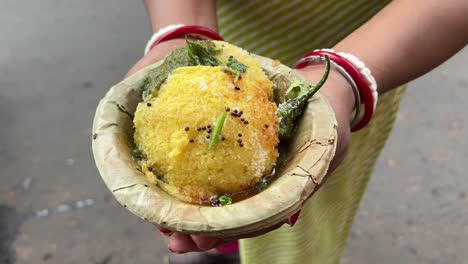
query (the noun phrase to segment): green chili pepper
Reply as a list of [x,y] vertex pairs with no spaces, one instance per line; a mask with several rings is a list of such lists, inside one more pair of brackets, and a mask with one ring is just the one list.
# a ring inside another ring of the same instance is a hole
[[294,81],[287,91],[286,97],[286,101],[278,106],[276,113],[279,119],[279,135],[280,139],[286,139],[290,138],[293,134],[296,126],[295,122],[297,118],[301,115],[306,106],[308,101],[323,85],[327,79],[330,71],[330,62],[329,57],[325,55],[326,68],[324,74],[322,78],[317,84],[313,85],[305,85],[299,81]]
[[226,111],[225,113],[224,111],[217,119],[214,129],[213,134],[210,140],[209,147],[209,149],[214,149],[217,145],[220,139],[222,129],[224,125],[227,115]]

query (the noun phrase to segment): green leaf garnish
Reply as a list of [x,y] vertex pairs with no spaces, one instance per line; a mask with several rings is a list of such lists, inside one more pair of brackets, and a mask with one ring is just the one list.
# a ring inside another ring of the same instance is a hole
[[212,41],[191,41],[186,38],[186,46],[174,50],[164,61],[160,66],[155,68],[150,71],[148,77],[144,80],[142,98],[145,100],[152,96],[153,93],[157,92],[162,84],[173,70],[180,67],[187,66],[203,65],[204,66],[220,66],[223,64],[214,55],[224,48],[222,47],[217,47]]
[[153,94],[157,95],[157,92],[162,84],[167,78],[171,72],[177,68],[185,66],[192,66],[194,65],[188,55],[185,47],[181,47],[173,51],[164,61],[160,66],[152,69],[144,81],[143,86],[142,98],[145,100],[152,96]]
[[229,56],[226,66],[227,66],[229,70],[227,70],[235,76],[234,81],[235,82],[237,82],[239,79],[241,73],[245,73],[247,69],[247,66],[236,59],[232,56]]
[[229,56],[228,60],[226,65],[230,68],[241,73],[245,73],[247,69],[247,66],[244,64],[240,62],[232,56]]
[[225,49],[225,45],[223,44],[224,45],[219,46],[221,47],[215,46],[214,51],[216,52],[220,52],[224,50]]
[[264,190],[267,186],[267,182],[263,177],[256,185],[257,190],[260,191]]
[[209,41],[190,41],[187,37],[186,40],[187,53],[189,57],[194,65],[213,66],[220,66],[221,62],[214,56],[219,50],[213,42]]
[[132,150],[132,155],[134,159],[139,160],[145,160],[147,159],[145,155],[144,155],[142,151],[136,148]]
[[220,197],[219,195],[218,201],[220,206],[224,206],[232,204],[232,198],[227,195],[221,195]]
[[217,119],[214,129],[213,134],[210,140],[209,147],[209,149],[214,149],[217,145],[220,139],[222,129],[224,125],[227,115],[226,111],[225,113],[224,111]]

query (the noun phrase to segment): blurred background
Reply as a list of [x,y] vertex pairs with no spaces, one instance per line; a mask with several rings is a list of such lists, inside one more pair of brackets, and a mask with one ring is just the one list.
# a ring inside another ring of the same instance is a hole
[[[166,244],[152,225],[140,220],[118,205],[101,180],[95,167],[91,151],[91,129],[93,114],[99,100],[111,86],[120,81],[125,73],[141,56],[150,32],[142,1],[110,0],[59,1],[55,0],[27,1],[2,0],[0,14],[0,263],[90,263],[105,264],[128,263],[162,263],[162,258],[166,253]],[[356,218],[342,263],[468,263],[468,183],[467,179],[468,131],[467,101],[468,93],[468,49],[465,49],[436,70],[412,83],[403,101],[395,128],[380,158]]]

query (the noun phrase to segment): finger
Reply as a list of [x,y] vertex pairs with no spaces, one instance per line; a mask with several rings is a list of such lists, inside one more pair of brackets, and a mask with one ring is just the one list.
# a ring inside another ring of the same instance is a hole
[[197,235],[191,235],[191,237],[192,241],[196,244],[198,248],[202,250],[206,250],[214,248],[217,243],[221,241],[220,240],[219,238],[209,237]]
[[159,228],[160,233],[164,236],[170,236],[174,233],[172,231],[164,228]]
[[168,249],[172,252],[177,253],[183,253],[193,251],[200,251],[199,249],[190,236],[191,235],[182,234],[177,232],[170,236],[169,241]]

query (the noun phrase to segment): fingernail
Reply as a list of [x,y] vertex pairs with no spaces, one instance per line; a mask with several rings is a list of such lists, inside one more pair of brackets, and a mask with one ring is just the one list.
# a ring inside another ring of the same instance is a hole
[[173,233],[172,231],[164,228],[159,228],[159,230],[163,235],[168,236],[172,235]]
[[298,219],[300,214],[300,211],[297,212],[289,218],[289,224],[291,227],[294,226]]
[[172,250],[170,246],[168,246],[168,250],[171,252],[175,254],[181,254],[182,252]]

